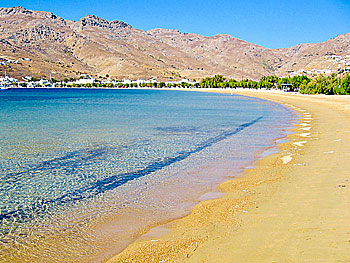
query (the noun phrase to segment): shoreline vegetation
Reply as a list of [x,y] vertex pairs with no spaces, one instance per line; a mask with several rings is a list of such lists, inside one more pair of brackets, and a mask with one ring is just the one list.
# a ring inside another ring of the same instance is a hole
[[[293,93],[289,94],[277,91],[236,89],[233,94],[255,97],[280,103],[296,111],[300,118],[293,129],[293,133],[287,136],[288,141],[278,145],[279,152],[258,160],[254,168],[249,168],[239,177],[219,185],[218,190],[224,194],[221,198],[203,201],[196,205],[189,215],[171,222],[164,226],[157,227],[131,244],[123,251],[107,262],[346,262],[350,260],[350,230],[348,226],[350,219],[350,178],[348,172],[348,164],[350,160],[350,120],[350,96],[309,96]],[[232,91],[219,89],[204,89],[208,92],[218,92],[228,94]],[[152,235],[152,231],[159,234]]]
[[244,79],[240,81],[233,79],[227,79],[221,75],[216,75],[212,77],[207,77],[198,82],[194,81],[166,82],[149,81],[137,82],[128,82],[117,80],[106,80],[82,79],[78,80],[72,79],[66,79],[59,81],[51,78],[50,80],[41,80],[33,78],[26,82],[11,83],[11,87],[26,88],[44,87],[67,88],[153,88],[221,88],[225,89],[229,88],[260,89],[264,89],[269,90],[273,89],[296,92],[303,94],[315,94],[338,95],[350,95],[350,74],[343,72],[339,72],[339,74],[334,74],[326,76],[321,74],[312,78],[302,75],[291,77],[263,76],[259,81]]

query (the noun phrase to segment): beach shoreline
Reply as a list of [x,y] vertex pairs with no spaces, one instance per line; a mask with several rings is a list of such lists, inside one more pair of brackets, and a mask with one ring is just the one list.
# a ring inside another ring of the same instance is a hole
[[[323,195],[308,184],[320,177],[311,172],[327,170],[324,166],[328,163],[331,168],[339,167],[338,162],[345,162],[350,159],[350,153],[346,153],[346,145],[350,144],[345,132],[350,131],[349,124],[338,129],[340,120],[349,118],[349,96],[309,96],[271,91],[262,91],[235,89],[236,90],[208,90],[214,92],[221,92],[254,97],[277,102],[293,109],[301,115],[300,123],[293,129],[295,133],[287,136],[289,141],[278,145],[280,151],[257,161],[255,168],[246,170],[242,176],[220,184],[218,190],[224,194],[221,198],[202,201],[195,206],[191,214],[168,223],[169,229],[155,240],[152,235],[141,238],[127,247],[124,251],[112,258],[108,262],[158,262],[162,261],[181,262],[253,262],[303,262],[308,261],[331,262],[339,260],[349,260],[350,249],[348,245],[350,238],[345,219],[350,219],[350,209],[339,215],[340,207],[350,208],[349,202],[338,202],[350,194],[345,191],[339,193],[339,189],[346,189],[346,167],[344,163],[337,179],[323,174],[325,178],[320,184],[323,188],[330,188]],[[316,234],[329,229],[330,225],[335,225],[337,234],[342,233],[338,239],[331,231],[324,237]],[[316,217],[310,216],[310,210],[318,212],[325,224],[318,227],[311,227],[319,225]],[[331,198],[336,195],[336,207],[321,205],[325,203],[335,201]],[[328,119],[330,113],[338,113],[337,118]],[[333,143],[327,144],[336,133],[338,136]],[[335,244],[337,249],[324,249]],[[338,131],[335,133],[329,132],[332,128]],[[328,214],[335,215],[327,219]],[[303,230],[297,227],[303,224]],[[306,198],[301,200],[300,195]]]
[[[203,119],[205,124],[201,130],[204,138],[219,138],[222,142],[218,141],[205,150],[199,152],[180,162],[172,164],[170,168],[160,169],[160,173],[154,173],[141,179],[133,180],[127,184],[118,187],[117,193],[105,194],[98,200],[73,207],[62,213],[58,212],[47,219],[45,238],[39,239],[37,232],[31,232],[26,236],[29,246],[23,249],[21,245],[16,246],[9,242],[7,246],[2,247],[3,251],[1,258],[6,261],[27,261],[34,257],[41,260],[62,261],[63,256],[65,261],[80,262],[101,262],[120,252],[141,235],[151,230],[153,236],[158,236],[160,227],[164,229],[163,224],[188,215],[198,202],[218,198],[221,194],[216,189],[219,184],[239,175],[245,167],[250,167],[256,159],[271,152],[275,138],[282,138],[290,125],[291,119],[295,119],[294,113],[277,104],[255,99],[201,92],[177,92],[145,90],[135,92],[131,90],[127,92],[106,92],[108,98],[110,94],[122,98],[124,93],[131,95],[141,96],[151,103],[161,94],[167,95],[162,102],[168,98],[172,101],[178,96],[185,99],[189,99],[193,105],[198,105],[200,109],[212,109],[219,112],[214,115],[216,119],[211,122],[210,117],[201,111],[198,116]],[[27,93],[29,98],[38,95],[53,97],[66,97],[67,94],[51,90],[36,91]],[[229,116],[222,126],[210,128],[213,123],[221,122],[221,114]],[[246,129],[257,116],[264,116],[264,120]],[[80,91],[71,89],[68,94],[72,94],[73,101],[81,95]],[[89,217],[91,210],[98,216],[91,217],[82,224],[81,216]],[[71,230],[64,233],[54,231],[68,225]],[[190,124],[200,127],[196,118],[189,118]],[[43,254],[39,251],[45,250],[45,246],[52,248],[51,253]],[[167,123],[157,121],[156,125],[168,127]],[[108,145],[112,144],[113,135],[108,135]],[[39,219],[34,229],[41,229]],[[93,151],[96,147],[90,145],[85,148]],[[19,95],[23,91],[14,91],[13,96]],[[17,230],[27,233],[24,227]],[[68,115],[64,120],[69,123],[70,118]],[[172,124],[167,113],[166,120]],[[179,107],[181,116],[184,108]],[[245,112],[245,116],[240,116],[241,112]],[[162,225],[155,230],[154,226]],[[270,133],[264,132],[271,128]],[[187,138],[191,133],[185,133]],[[95,94],[90,91],[86,94]],[[119,145],[114,140],[113,144]],[[202,98],[206,98],[202,104]],[[118,157],[121,161],[123,156]],[[138,189],[133,191],[127,189]]]

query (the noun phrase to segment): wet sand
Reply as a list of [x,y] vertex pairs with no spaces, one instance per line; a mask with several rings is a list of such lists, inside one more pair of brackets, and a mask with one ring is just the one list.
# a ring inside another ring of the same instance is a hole
[[321,262],[350,262],[350,96],[309,96],[269,91],[237,90],[232,93],[275,101],[293,109],[300,114],[300,122],[294,126],[294,133],[288,136],[289,141],[279,145],[279,151],[258,161],[254,169],[246,169],[242,176],[222,184],[217,189],[224,194],[221,198],[203,201],[195,206],[191,214],[154,229],[149,233],[130,245],[121,253],[112,258],[109,262]]

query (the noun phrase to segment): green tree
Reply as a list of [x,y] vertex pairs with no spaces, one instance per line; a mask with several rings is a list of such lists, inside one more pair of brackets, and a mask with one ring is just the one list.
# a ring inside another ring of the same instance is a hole
[[165,83],[164,82],[160,82],[158,83],[157,84],[157,88],[164,88],[165,87]]
[[290,82],[295,90],[300,90],[300,89],[302,85],[306,85],[312,80],[307,77],[308,76],[303,75],[301,76],[295,76],[290,79]]
[[350,95],[350,76],[348,73],[345,78],[341,81],[341,86],[343,89],[346,95]]
[[337,78],[330,76],[319,75],[315,79],[308,81],[310,82],[303,81],[301,85],[300,86],[300,93],[307,94],[324,94],[329,95],[336,94],[336,91],[339,84]]
[[213,77],[207,77],[201,80],[200,85],[202,88],[215,88],[222,87],[222,83],[224,83],[226,79],[225,78],[223,75],[216,75]]

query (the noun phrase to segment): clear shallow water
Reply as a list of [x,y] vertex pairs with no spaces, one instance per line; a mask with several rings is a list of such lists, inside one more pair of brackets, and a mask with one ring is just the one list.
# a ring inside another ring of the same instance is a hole
[[274,139],[285,135],[295,115],[289,110],[277,104],[245,97],[197,92],[143,90],[88,90],[76,89],[66,90],[50,89],[13,90],[0,93],[0,260],[56,262],[96,261],[118,251],[134,238],[136,232],[146,226],[183,215],[199,200],[200,195],[214,190],[217,184],[239,173],[242,168],[255,160],[257,152],[272,145]]

